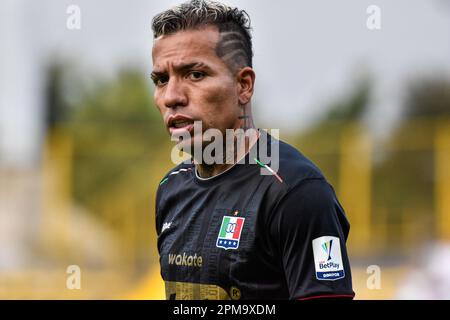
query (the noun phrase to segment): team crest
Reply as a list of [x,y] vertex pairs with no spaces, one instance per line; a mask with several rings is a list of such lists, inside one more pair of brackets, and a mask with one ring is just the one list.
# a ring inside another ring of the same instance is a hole
[[239,246],[239,242],[245,219],[246,218],[231,216],[224,216],[222,222],[218,236],[216,244],[217,247],[225,249],[237,249]]

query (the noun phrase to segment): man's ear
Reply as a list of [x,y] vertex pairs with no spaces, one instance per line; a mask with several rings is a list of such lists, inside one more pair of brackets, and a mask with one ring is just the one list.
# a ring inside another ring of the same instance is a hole
[[253,69],[249,67],[244,67],[238,71],[237,75],[238,89],[238,93],[239,101],[240,105],[245,105],[250,102],[252,96],[254,91],[254,87],[255,79],[256,75]]

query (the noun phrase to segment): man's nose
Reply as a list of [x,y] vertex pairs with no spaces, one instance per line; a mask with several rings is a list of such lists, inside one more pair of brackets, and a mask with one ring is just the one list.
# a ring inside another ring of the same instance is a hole
[[168,82],[166,87],[164,99],[164,103],[167,108],[173,108],[185,106],[187,105],[187,97],[182,86],[179,81],[175,78],[171,78]]

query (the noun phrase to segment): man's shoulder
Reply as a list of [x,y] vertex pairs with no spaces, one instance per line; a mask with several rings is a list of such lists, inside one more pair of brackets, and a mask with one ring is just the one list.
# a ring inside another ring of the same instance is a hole
[[160,182],[160,186],[164,185],[171,180],[174,180],[175,177],[185,176],[185,174],[191,172],[189,171],[193,170],[194,165],[191,163],[187,163],[183,162],[168,171],[163,177]]
[[281,140],[278,140],[279,146],[279,164],[278,173],[288,187],[290,189],[302,183],[303,181],[311,179],[326,179],[320,169],[307,157],[299,150],[293,146]]

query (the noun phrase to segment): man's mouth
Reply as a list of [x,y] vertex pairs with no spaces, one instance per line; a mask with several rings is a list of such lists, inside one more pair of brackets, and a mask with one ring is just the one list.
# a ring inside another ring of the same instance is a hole
[[193,124],[195,122],[191,120],[174,120],[171,125],[170,127],[177,128],[183,128]]
[[190,133],[192,133],[194,126],[194,120],[185,116],[177,115],[178,116],[173,116],[169,118],[168,122],[168,126],[170,134],[173,135],[183,134],[184,135],[186,131]]

